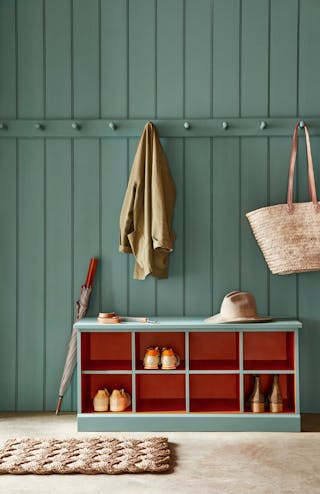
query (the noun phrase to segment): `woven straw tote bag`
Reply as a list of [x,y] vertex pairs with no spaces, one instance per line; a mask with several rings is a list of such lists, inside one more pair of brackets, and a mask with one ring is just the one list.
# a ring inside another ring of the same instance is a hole
[[287,200],[287,204],[282,204],[261,208],[246,214],[254,235],[267,263],[269,268],[273,274],[288,274],[320,270],[320,206],[317,199],[310,140],[308,129],[305,124],[304,129],[306,141],[308,168],[308,178],[310,198],[311,202],[299,203],[293,203],[293,187],[298,138],[298,129],[299,123],[296,123],[294,130],[290,160]]

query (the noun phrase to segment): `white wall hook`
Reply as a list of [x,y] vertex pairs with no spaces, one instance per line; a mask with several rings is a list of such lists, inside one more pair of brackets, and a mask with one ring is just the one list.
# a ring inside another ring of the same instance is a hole
[[81,130],[81,125],[77,122],[73,122],[71,125],[72,128],[76,130]]
[[113,130],[116,130],[117,128],[117,126],[112,120],[109,124],[109,128]]
[[261,121],[260,125],[260,129],[263,130],[267,128],[267,123],[265,121]]
[[191,127],[189,122],[187,121],[185,121],[184,124],[184,128],[187,130],[191,129],[189,128]]
[[225,131],[226,130],[229,128],[229,123],[227,121],[223,121],[222,123],[222,127]]

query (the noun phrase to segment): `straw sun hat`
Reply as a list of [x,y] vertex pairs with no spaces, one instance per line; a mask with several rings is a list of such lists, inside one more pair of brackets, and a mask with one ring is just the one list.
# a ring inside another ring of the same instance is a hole
[[237,291],[232,291],[225,296],[221,305],[220,313],[212,316],[204,321],[208,323],[221,323],[244,322],[264,322],[271,321],[272,317],[262,317],[257,314],[256,303],[254,296],[250,293]]

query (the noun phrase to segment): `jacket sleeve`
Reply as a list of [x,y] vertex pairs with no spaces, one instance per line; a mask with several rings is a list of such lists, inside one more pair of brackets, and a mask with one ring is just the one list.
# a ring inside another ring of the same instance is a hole
[[132,251],[128,237],[129,234],[133,232],[134,228],[134,217],[133,219],[135,197],[136,189],[135,185],[131,182],[129,182],[128,186],[123,203],[121,212],[120,217],[120,239],[119,252],[128,253],[132,253]]
[[170,172],[165,155],[161,147],[158,144],[155,148],[156,150],[156,154],[153,158],[152,189],[152,233],[153,249],[158,249],[167,252],[173,251],[173,247],[175,236],[174,232],[171,230],[171,226],[175,197],[175,187]]

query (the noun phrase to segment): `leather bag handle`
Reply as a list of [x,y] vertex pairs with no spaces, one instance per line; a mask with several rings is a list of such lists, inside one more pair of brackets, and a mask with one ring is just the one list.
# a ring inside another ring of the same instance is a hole
[[[297,122],[294,128],[294,132],[292,142],[292,147],[291,151],[289,171],[288,186],[287,198],[288,210],[290,214],[294,211],[293,200],[293,188],[295,167],[297,151],[298,143],[298,134],[299,122]],[[307,155],[308,167],[308,179],[310,200],[311,200],[315,207],[317,213],[320,209],[317,199],[315,180],[311,148],[310,138],[308,128],[305,123],[304,127],[306,142]]]

